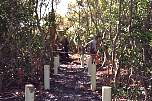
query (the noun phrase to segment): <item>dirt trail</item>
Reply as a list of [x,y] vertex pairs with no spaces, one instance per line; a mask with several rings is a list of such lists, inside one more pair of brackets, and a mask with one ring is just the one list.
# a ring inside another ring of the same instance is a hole
[[[51,78],[51,90],[44,93],[49,93],[45,95],[47,96],[42,95],[42,97],[37,97],[39,98],[43,98],[43,99],[39,99],[36,100],[38,101],[44,101],[42,100],[45,99],[45,101],[101,101],[101,99],[100,95],[96,92],[92,92],[90,89],[90,77],[87,73],[87,69],[86,67],[82,68],[81,69],[80,65],[73,64],[69,64],[67,65],[61,65],[59,68],[59,74],[57,75],[53,75]],[[46,100],[47,98],[49,100]]]

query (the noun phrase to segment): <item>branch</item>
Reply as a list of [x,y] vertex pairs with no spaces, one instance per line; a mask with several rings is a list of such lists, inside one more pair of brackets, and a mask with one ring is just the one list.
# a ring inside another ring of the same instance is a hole
[[94,23],[96,29],[99,30],[97,26],[97,24],[94,19],[93,16],[90,5],[89,6],[89,10],[91,11],[90,15],[91,13],[91,18],[93,23]]
[[43,35],[44,37],[45,31],[41,28],[40,23],[40,19],[39,19],[37,10],[38,6],[38,0],[36,0],[35,4],[36,6],[35,7],[35,11],[36,17],[35,15],[36,19],[37,23],[36,21],[37,25],[37,26],[39,30]]

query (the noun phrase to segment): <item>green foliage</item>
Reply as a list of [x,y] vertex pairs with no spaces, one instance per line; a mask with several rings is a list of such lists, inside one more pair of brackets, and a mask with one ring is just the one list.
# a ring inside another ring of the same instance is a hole
[[145,38],[148,42],[149,41],[152,39],[152,32],[147,32],[143,33],[141,37]]
[[[151,19],[151,8],[148,0],[82,0],[81,4],[74,4],[69,5],[69,9],[67,17],[69,23],[65,26],[64,22],[64,18],[58,15],[54,16],[48,17],[48,15],[42,17],[39,11],[41,7],[47,6],[46,0],[38,0],[38,3],[36,2],[37,0],[0,0],[0,64],[4,56],[5,61],[3,66],[11,64],[11,60],[16,59],[17,67],[22,66],[28,71],[30,71],[32,57],[36,55],[40,57],[44,58],[41,53],[44,53],[46,47],[49,51],[50,40],[46,40],[47,37],[51,37],[48,34],[48,26],[50,25],[50,21],[54,24],[56,20],[57,28],[59,24],[64,27],[64,29],[68,28],[67,34],[73,46],[74,45],[73,40],[75,36],[79,34],[81,42],[84,43],[90,41],[89,36],[92,34],[98,36],[100,45],[99,48],[100,50],[105,45],[107,45],[109,49],[109,54],[112,58],[112,52],[119,61],[121,68],[125,67],[129,68],[133,67],[135,71],[136,70],[144,69],[145,74],[151,70],[151,61],[152,53],[151,55],[152,39],[152,28],[150,23]],[[128,91],[138,96],[141,92],[137,89],[133,89],[129,91],[129,89],[124,87],[113,88],[114,96],[128,96]],[[38,8],[36,8],[37,3],[38,4]],[[37,11],[38,15],[36,15],[36,9]],[[104,50],[101,51],[103,54]],[[43,22],[42,24],[39,22]],[[58,0],[55,1],[58,2]]]

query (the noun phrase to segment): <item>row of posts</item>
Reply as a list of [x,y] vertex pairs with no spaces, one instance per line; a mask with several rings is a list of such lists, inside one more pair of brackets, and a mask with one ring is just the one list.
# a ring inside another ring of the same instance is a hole
[[[88,73],[91,77],[91,90],[94,91],[96,90],[96,64],[92,64],[92,62],[91,57],[90,57],[87,64],[88,66]],[[32,84],[29,84],[25,85],[25,101],[34,101],[34,86]],[[50,88],[50,66],[48,65],[44,65],[44,88],[45,90],[49,90]],[[107,86],[103,86],[102,89],[102,101],[111,101],[111,87]],[[59,56],[55,57],[54,58],[54,74],[57,75],[58,73],[58,68],[60,64],[59,60]],[[84,67],[84,55],[81,55],[81,66]]]

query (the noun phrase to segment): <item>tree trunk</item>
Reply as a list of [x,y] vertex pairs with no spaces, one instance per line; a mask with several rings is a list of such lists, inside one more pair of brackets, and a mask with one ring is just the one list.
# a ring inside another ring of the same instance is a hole
[[115,61],[116,59],[116,43],[121,33],[120,31],[121,27],[121,18],[122,6],[122,2],[124,1],[120,0],[119,1],[119,13],[118,20],[119,22],[118,26],[117,33],[114,39],[112,49],[113,50],[112,53],[112,65],[115,70],[114,74],[115,72],[114,81],[115,85],[114,83],[115,87],[117,83],[117,78],[119,69],[119,65],[116,65]]
[[52,5],[51,18],[49,21],[49,26],[50,30],[49,28],[50,40],[50,57],[51,61],[50,62],[50,66],[51,66],[55,65],[53,64],[54,60],[54,56],[57,54],[52,51],[56,51],[55,47],[56,49],[55,44],[55,37],[56,31],[55,18],[54,5],[53,7],[54,3],[54,0],[52,0],[52,4],[50,5]]
[[[92,6],[88,5],[90,11],[91,17],[91,23],[92,21],[96,29],[96,31],[99,31],[99,29],[97,25],[97,21],[95,16],[95,18],[93,18],[93,12],[92,14],[93,10],[92,12],[91,7]],[[97,1],[96,0],[96,2],[97,2]],[[96,14],[95,13],[95,15],[96,15]]]
[[[132,21],[133,7],[133,0],[131,0],[130,3],[130,12],[129,25],[129,30],[130,40],[132,44],[134,40],[133,41],[132,34]],[[133,73],[133,68],[131,64],[129,79],[130,79],[130,78]],[[134,48],[134,46],[135,45],[131,44],[132,47],[130,48]]]

